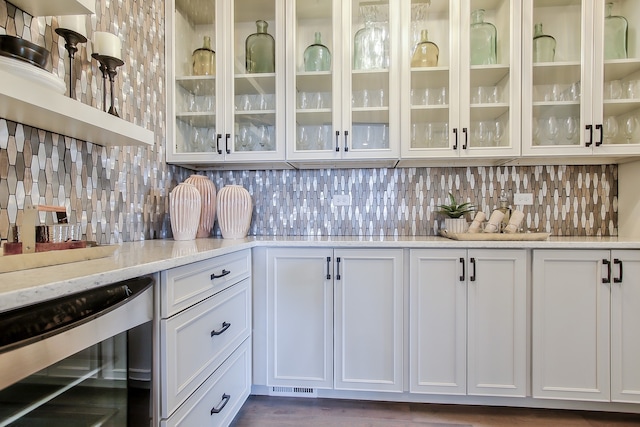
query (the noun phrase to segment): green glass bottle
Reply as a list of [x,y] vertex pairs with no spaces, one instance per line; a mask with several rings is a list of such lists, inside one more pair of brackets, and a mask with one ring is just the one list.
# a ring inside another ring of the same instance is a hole
[[542,62],[553,62],[555,57],[556,41],[553,36],[543,34],[542,23],[536,23],[534,28],[533,47],[533,63]]
[[262,20],[256,20],[257,32],[248,36],[245,43],[246,59],[246,67],[247,73],[271,73],[275,72],[275,42],[273,37],[267,33],[268,22]]
[[606,12],[604,34],[604,59],[627,59],[627,44],[628,22],[623,16],[612,16],[613,3],[606,3]]
[[493,24],[484,21],[485,9],[473,10],[471,17],[472,22],[470,32],[470,59],[471,65],[485,65],[497,63],[497,32],[496,28]]
[[331,66],[331,55],[328,48],[321,42],[321,32],[315,32],[315,42],[304,50],[304,71],[329,71]]
[[411,67],[435,67],[438,65],[439,49],[436,44],[428,40],[428,31],[424,28],[421,32],[421,39],[415,47],[411,62]]

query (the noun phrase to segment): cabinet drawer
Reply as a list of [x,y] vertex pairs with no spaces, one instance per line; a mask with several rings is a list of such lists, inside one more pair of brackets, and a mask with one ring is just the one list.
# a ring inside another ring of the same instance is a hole
[[249,249],[233,253],[175,268],[162,272],[161,283],[162,300],[161,311],[162,318],[167,318],[192,305],[250,276],[251,268],[251,253]]
[[242,344],[204,384],[167,420],[160,423],[161,427],[203,427],[228,426],[240,409],[250,393],[251,381],[251,339],[246,339]]
[[250,334],[251,327],[250,306],[251,295],[250,280],[245,280],[167,320],[161,320],[161,340],[162,356],[161,369],[163,373],[161,384],[163,392],[161,416],[166,417],[170,414],[196,390],[199,386]]

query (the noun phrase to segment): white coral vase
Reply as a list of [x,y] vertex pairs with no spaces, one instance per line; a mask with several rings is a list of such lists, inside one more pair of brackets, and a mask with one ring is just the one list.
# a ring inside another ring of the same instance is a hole
[[199,223],[201,207],[201,200],[200,193],[194,185],[186,183],[180,183],[170,192],[170,212],[171,226],[174,240],[181,241],[195,239]]
[[248,233],[251,221],[252,213],[252,200],[248,191],[240,185],[227,185],[218,192],[217,199],[218,222],[223,238],[228,239],[238,239],[246,237]]
[[199,225],[197,231],[196,238],[209,237],[215,221],[216,205],[216,188],[214,183],[204,175],[192,175],[183,182],[194,185],[199,191],[201,198],[201,208],[199,220]]

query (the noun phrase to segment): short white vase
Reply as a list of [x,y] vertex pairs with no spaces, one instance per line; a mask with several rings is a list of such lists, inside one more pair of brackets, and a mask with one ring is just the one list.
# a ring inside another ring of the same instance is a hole
[[218,192],[217,199],[218,223],[224,239],[238,239],[246,237],[248,233],[251,221],[252,213],[252,201],[249,192],[241,186],[237,185],[226,185]]
[[186,183],[180,183],[170,192],[170,212],[171,226],[174,240],[181,241],[195,239],[199,224],[201,205],[201,198],[200,193],[194,185]]
[[199,225],[197,231],[196,238],[209,237],[215,221],[216,205],[216,188],[214,183],[208,178],[202,175],[192,175],[183,182],[194,185],[198,190],[201,197],[201,208],[199,220]]
[[468,224],[465,217],[459,218],[444,218],[444,228],[450,233],[465,233],[468,228]]

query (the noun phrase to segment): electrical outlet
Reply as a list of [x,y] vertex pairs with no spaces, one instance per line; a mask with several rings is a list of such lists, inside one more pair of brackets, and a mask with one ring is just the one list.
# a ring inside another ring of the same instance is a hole
[[531,193],[515,193],[513,199],[513,204],[516,205],[533,205],[533,194]]
[[351,203],[351,198],[350,194],[342,194],[340,195],[334,195],[332,199],[332,202],[334,206],[349,206]]

